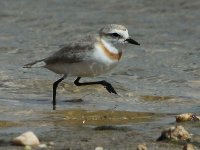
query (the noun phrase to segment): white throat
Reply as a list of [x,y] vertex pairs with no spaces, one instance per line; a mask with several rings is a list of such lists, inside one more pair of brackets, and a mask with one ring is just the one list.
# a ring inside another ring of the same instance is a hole
[[117,54],[119,53],[119,50],[117,48],[116,49],[112,43],[105,39],[102,38],[100,39],[103,45],[111,52]]

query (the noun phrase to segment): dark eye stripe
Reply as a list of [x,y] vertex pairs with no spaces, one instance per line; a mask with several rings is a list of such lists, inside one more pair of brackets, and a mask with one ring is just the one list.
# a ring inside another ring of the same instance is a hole
[[117,33],[111,33],[110,35],[114,37],[120,37],[122,36]]

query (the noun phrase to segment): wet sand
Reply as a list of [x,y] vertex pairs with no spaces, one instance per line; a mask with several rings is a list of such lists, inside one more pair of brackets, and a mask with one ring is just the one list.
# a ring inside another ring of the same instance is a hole
[[[165,142],[156,142],[163,128],[181,124],[193,135],[191,143],[200,148],[200,130],[199,122],[175,123],[175,115],[187,112],[200,114],[200,72],[199,61],[200,52],[199,42],[200,36],[199,32],[200,16],[199,10],[200,2],[193,0],[189,1],[183,0],[122,1],[115,0],[109,2],[105,0],[99,1],[66,1],[62,0],[56,1],[51,0],[35,1],[27,0],[13,1],[0,1],[0,91],[0,149],[23,149],[20,147],[12,146],[9,141],[23,132],[31,130],[37,135],[42,143],[54,142],[52,149],[93,149],[100,145],[105,149],[135,149],[138,144],[145,142],[150,150],[156,149],[161,150],[171,149],[178,150],[182,149],[183,143]],[[96,30],[108,23],[116,23],[125,25],[134,39],[139,42],[142,46],[127,46],[119,66],[110,73],[94,78],[86,78],[82,81],[105,80],[112,83],[119,95],[109,94],[102,86],[95,86],[77,87],[73,85],[74,77],[67,78],[58,88],[57,101],[57,111],[52,111],[52,83],[60,77],[45,69],[22,69],[23,65],[32,61],[44,58],[56,51],[63,45],[80,35]],[[73,102],[73,101],[81,98],[81,100]]]

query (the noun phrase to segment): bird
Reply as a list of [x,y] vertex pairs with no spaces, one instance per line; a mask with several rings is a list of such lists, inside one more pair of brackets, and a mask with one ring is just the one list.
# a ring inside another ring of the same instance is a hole
[[88,82],[80,82],[81,77],[94,77],[108,72],[112,69],[116,67],[120,60],[123,52],[120,46],[128,43],[136,45],[141,45],[137,41],[133,40],[133,38],[129,35],[128,30],[125,26],[117,24],[108,24],[99,29],[96,33],[92,34],[88,34],[81,37],[67,44],[62,48],[53,54],[46,58],[29,63],[23,66],[23,68],[45,68],[57,74],[63,75],[62,77],[53,83],[53,110],[56,110],[56,91],[59,84],[62,81],[68,76],[73,76],[77,77],[74,83],[76,86],[93,85],[97,84],[102,85],[109,93],[118,94],[110,83],[104,80],[100,81]]

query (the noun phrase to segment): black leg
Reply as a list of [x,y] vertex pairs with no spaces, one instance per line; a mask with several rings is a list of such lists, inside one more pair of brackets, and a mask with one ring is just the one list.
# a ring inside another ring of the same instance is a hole
[[59,83],[66,78],[66,75],[64,75],[64,76],[55,82],[53,84],[53,110],[57,109],[56,108],[56,90],[57,88]]
[[77,86],[90,85],[99,84],[104,86],[109,93],[112,93],[117,94],[117,93],[114,88],[113,88],[111,84],[104,80],[103,81],[91,82],[87,82],[81,83],[78,81],[82,78],[80,77],[78,77],[74,82],[75,85]]

